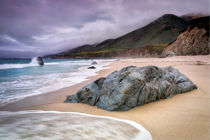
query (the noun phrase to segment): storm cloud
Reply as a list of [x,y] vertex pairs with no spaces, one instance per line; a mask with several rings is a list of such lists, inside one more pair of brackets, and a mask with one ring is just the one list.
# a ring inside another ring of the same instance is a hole
[[179,16],[191,13],[197,13],[210,14],[208,0],[132,0],[59,0],[0,0],[0,57],[32,57],[38,55],[45,55],[64,51],[85,44],[94,44],[109,38],[115,38],[147,24],[153,20],[167,13],[171,13]]

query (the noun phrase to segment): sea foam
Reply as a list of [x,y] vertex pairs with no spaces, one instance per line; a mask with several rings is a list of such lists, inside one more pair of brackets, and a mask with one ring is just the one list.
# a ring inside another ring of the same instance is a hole
[[[88,80],[89,77],[97,75],[97,72],[108,67],[106,67],[112,60],[97,60],[98,64],[95,65],[96,69],[87,69],[87,67],[91,65],[91,60],[81,60],[77,61],[65,61],[45,63],[48,66],[39,67],[38,65],[37,68],[34,67],[28,70],[21,69],[13,70],[14,72],[12,73],[18,72],[18,70],[21,72],[27,73],[19,76],[5,77],[0,77],[0,107],[10,103],[15,102],[27,97],[31,96],[50,92],[54,91],[83,82],[84,81]],[[20,67],[24,67],[27,65],[36,65],[38,64],[34,64],[33,59],[30,64],[4,64],[5,65],[13,65],[13,69],[15,65],[24,65]],[[33,75],[36,73],[39,72],[40,74]],[[26,74],[28,73],[32,72],[31,73],[33,74]]]
[[132,121],[113,118],[111,117],[91,115],[82,113],[72,112],[45,111],[36,111],[26,111],[10,112],[4,111],[0,112],[0,137],[2,140],[7,139],[67,139],[76,140],[80,139],[85,140],[96,140],[100,139],[109,140],[152,140],[152,136],[144,127],[137,123]]
[[[26,63],[22,64],[23,63],[17,64],[0,64],[0,70],[3,69],[1,70],[6,69],[13,69],[17,68],[15,69],[19,68],[23,68],[32,67],[39,66],[37,60],[36,61],[37,58],[36,57],[32,59],[30,63]],[[57,65],[60,63],[54,63],[50,62],[52,63],[45,63],[45,65]]]

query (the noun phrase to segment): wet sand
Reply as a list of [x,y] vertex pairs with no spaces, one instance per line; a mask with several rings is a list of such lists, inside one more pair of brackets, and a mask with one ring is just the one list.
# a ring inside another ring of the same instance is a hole
[[[13,111],[20,110],[52,110],[68,112],[79,112],[83,113],[107,116],[123,119],[131,120],[141,124],[148,130],[149,130],[154,140],[201,140],[205,140],[210,139],[210,69],[210,55],[205,56],[179,56],[167,58],[146,58],[124,59],[120,59],[111,63],[108,67],[110,68],[100,71],[97,76],[91,77],[89,80],[73,86],[49,93],[26,98],[20,101],[4,106],[0,110],[9,110]],[[176,68],[183,73],[197,85],[199,89],[186,93],[177,95],[171,98],[147,104],[143,106],[140,106],[125,112],[109,112],[90,105],[83,104],[63,103],[65,99],[66,95],[75,94],[77,90],[100,77],[105,76],[114,71],[130,65],[141,66],[153,65],[162,67],[165,66],[172,66]]]

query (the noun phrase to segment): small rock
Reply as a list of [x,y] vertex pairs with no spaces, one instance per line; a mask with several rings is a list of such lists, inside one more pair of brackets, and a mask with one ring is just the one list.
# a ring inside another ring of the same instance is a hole
[[94,65],[97,64],[97,63],[98,62],[94,61],[90,64]]
[[168,51],[167,56],[168,57],[172,57],[177,55],[172,51]]
[[76,95],[69,95],[71,96],[66,96],[67,100],[66,98],[65,103],[70,103],[68,102],[74,103],[78,103]]
[[95,66],[92,66],[88,67],[88,69],[96,69],[96,67]]

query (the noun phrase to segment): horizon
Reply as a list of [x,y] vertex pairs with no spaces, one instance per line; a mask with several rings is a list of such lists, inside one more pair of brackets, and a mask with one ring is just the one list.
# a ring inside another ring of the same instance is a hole
[[2,21],[0,24],[0,58],[30,58],[41,55],[42,56],[58,53],[78,47],[87,44],[96,44],[108,39],[112,39],[126,34],[134,30],[142,27],[165,14],[173,14],[177,16],[180,16],[188,14],[204,14],[209,15],[208,0],[201,1],[191,0],[177,1],[163,0],[160,2],[150,0],[150,1],[134,0],[130,1],[120,0],[110,1],[112,0],[105,0],[101,1],[91,0],[86,1],[82,0],[76,1],[69,1],[65,0],[59,1],[51,0],[41,0],[29,1],[25,0],[21,1],[7,0],[9,1],[1,1],[0,10],[0,20]]

